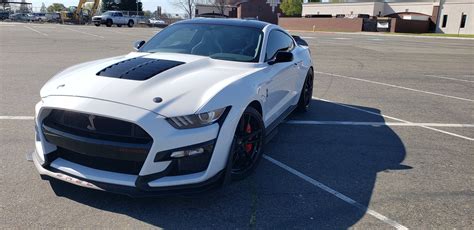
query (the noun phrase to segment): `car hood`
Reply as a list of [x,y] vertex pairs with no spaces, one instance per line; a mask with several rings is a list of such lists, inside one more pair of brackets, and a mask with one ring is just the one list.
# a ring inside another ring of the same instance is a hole
[[[196,113],[218,93],[225,88],[260,69],[261,65],[254,63],[243,63],[212,59],[207,57],[192,55],[164,53],[151,53],[134,52],[127,55],[94,61],[70,67],[49,80],[41,90],[41,97],[58,96],[70,96],[90,98],[130,105],[152,111],[163,116],[169,117]],[[163,101],[158,103],[153,100],[158,97]],[[166,63],[165,69],[159,63]]]

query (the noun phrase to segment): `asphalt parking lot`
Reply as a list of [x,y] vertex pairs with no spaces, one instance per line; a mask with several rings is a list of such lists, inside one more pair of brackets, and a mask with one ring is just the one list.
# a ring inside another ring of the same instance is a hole
[[41,180],[32,163],[25,160],[25,154],[33,150],[34,132],[32,116],[41,86],[56,73],[71,65],[100,58],[121,55],[132,51],[132,41],[146,40],[156,33],[158,29],[23,24],[15,23],[0,23],[0,169],[0,228],[144,228],[199,229],[203,228],[230,229],[242,228],[273,229],[299,228],[304,229],[343,229],[347,228],[370,229],[410,228],[419,229],[474,229],[474,40],[462,40],[349,34],[294,32],[309,41],[316,68],[314,99],[309,113],[292,115],[266,147],[265,155],[256,172],[247,179],[208,193],[190,197],[143,198],[137,199],[90,190],[59,182]]

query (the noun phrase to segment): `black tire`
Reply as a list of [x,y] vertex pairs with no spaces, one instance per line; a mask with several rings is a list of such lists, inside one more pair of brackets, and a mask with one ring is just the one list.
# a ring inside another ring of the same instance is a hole
[[312,67],[308,72],[304,83],[301,91],[300,96],[297,107],[297,111],[304,112],[308,111],[312,97],[313,91],[314,75]]
[[121,24],[117,24],[117,27],[122,27],[122,25]]
[[113,25],[113,21],[109,19],[109,20],[106,21],[106,27],[111,27]]
[[99,27],[100,25],[100,23],[95,23],[95,26]]
[[129,20],[128,25],[127,23],[128,27],[133,27],[134,25],[134,21],[133,20]]
[[251,174],[257,166],[262,157],[265,134],[265,129],[262,116],[254,107],[248,107],[243,114],[236,129],[231,149],[232,163],[231,176],[232,180],[242,180]]

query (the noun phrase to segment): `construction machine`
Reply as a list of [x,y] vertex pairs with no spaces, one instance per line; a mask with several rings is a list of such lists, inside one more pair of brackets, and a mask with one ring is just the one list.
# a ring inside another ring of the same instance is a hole
[[[91,18],[95,15],[99,7],[100,0],[79,0],[77,7],[69,7],[69,9],[61,12],[61,19],[63,23],[85,24],[85,23],[89,22]],[[85,4],[88,2],[92,2],[94,3],[91,9],[85,9]]]

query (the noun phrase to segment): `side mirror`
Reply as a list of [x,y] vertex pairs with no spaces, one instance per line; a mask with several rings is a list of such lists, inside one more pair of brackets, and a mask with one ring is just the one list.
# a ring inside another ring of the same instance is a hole
[[272,65],[278,63],[289,62],[293,61],[293,54],[291,52],[279,51],[276,55],[274,60],[270,61],[269,64]]
[[135,50],[139,50],[145,43],[145,41],[141,40],[134,42],[133,46]]

